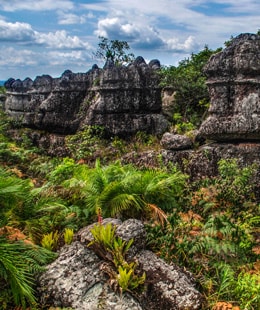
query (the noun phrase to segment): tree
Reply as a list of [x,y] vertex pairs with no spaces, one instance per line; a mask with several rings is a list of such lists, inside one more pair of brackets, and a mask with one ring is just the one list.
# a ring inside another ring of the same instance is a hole
[[99,38],[100,40],[97,51],[93,53],[96,58],[107,61],[109,60],[113,62],[117,65],[121,65],[124,63],[131,63],[134,59],[135,57],[133,53],[126,54],[129,49],[130,51],[130,47],[126,41],[114,40],[110,40],[104,37],[100,36]]
[[191,122],[193,125],[198,126],[209,102],[209,96],[206,84],[206,79],[203,73],[203,68],[212,54],[220,51],[220,49],[212,50],[206,46],[203,50],[196,54],[192,54],[189,58],[182,60],[177,67],[173,66],[161,68],[161,85],[164,87],[172,87],[175,93],[174,102],[175,100],[175,109],[174,113],[181,115],[181,122]]
[[5,94],[6,92],[6,90],[4,86],[0,86],[0,94]]

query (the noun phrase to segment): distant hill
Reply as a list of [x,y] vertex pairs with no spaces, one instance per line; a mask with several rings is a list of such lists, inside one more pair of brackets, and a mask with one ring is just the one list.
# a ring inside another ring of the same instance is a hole
[[5,80],[0,80],[0,86],[3,86],[5,82]]

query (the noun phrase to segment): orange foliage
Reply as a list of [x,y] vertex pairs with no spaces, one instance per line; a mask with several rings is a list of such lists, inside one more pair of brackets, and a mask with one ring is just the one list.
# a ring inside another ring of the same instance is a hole
[[230,303],[226,302],[217,302],[212,309],[213,310],[240,310],[240,307],[236,306],[234,306]]
[[33,244],[33,243],[27,236],[22,233],[19,229],[8,226],[3,226],[5,227],[0,228],[0,236],[5,236],[8,240],[13,241],[23,241],[28,244]]

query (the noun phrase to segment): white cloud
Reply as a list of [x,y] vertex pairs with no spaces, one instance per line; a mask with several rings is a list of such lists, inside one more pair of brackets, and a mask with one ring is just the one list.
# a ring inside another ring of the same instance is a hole
[[2,46],[0,49],[0,64],[1,68],[5,68],[6,72],[4,73],[1,69],[0,75],[0,79],[7,79],[12,76],[15,78],[19,78],[23,79],[29,75],[33,79],[36,75],[49,74],[53,76],[60,76],[65,69],[69,69],[74,72],[87,71],[93,65],[93,61],[87,51],[70,51],[66,52],[62,51],[54,51],[44,52],[40,51],[36,52],[26,49],[18,50],[12,47],[6,47]]
[[164,44],[162,39],[161,39],[158,31],[150,26],[144,25],[138,21],[134,21],[130,23],[124,18],[120,17],[113,17],[111,18],[107,18],[103,19],[98,22],[98,28],[95,32],[96,35],[106,37],[113,39],[125,40],[130,41],[135,47],[144,48],[152,48],[150,47],[159,48]]
[[69,10],[73,9],[74,5],[72,1],[68,0],[10,0],[1,0],[0,7],[0,9],[4,11],[8,11],[12,12],[20,10],[39,11],[40,11],[47,10],[45,11],[62,9],[65,10]]
[[59,19],[58,23],[61,25],[78,24],[82,24],[86,23],[87,20],[92,18],[95,16],[91,13],[82,15],[72,14],[74,13],[69,13],[59,12],[58,15]]
[[44,33],[38,32],[33,30],[30,24],[17,22],[13,23],[7,22],[0,19],[0,41],[5,42],[16,42],[22,44],[39,45],[44,45],[51,48],[58,49],[91,49],[90,43],[82,41],[78,36],[70,36],[65,30],[61,30],[54,32]]
[[180,42],[178,38],[172,38],[166,41],[168,49],[174,52],[183,52],[190,53],[198,48],[198,44],[193,36],[189,36],[183,43]]
[[59,31],[46,33],[42,33],[36,32],[36,43],[45,45],[51,48],[58,49],[89,49],[91,48],[89,44],[79,39],[79,37],[75,36],[69,36],[65,30],[61,30]]
[[[227,11],[234,14],[235,13],[240,13],[245,14],[252,13],[258,15],[259,13],[259,1],[257,0],[239,0],[241,1],[235,0],[214,0],[211,2],[219,4],[226,5],[228,4],[231,7],[227,7],[226,10]],[[207,1],[205,0],[203,2],[207,3]]]
[[26,42],[30,41],[30,42],[34,40],[34,34],[35,34],[30,24],[17,22],[13,23],[7,22],[3,20],[0,20],[0,41],[21,42]]
[[[260,28],[259,21],[260,4],[259,0],[141,0],[124,1],[120,0],[98,0],[94,1],[78,0],[0,0],[0,27],[1,71],[2,77],[17,62],[17,75],[26,70],[26,65],[41,74],[44,69],[46,73],[60,72],[68,68],[75,72],[83,67],[92,65],[90,43],[97,47],[98,36],[127,41],[135,55],[141,55],[148,59],[157,58],[168,64],[174,63],[189,56],[192,52],[196,53],[207,44],[211,48],[216,48],[222,45],[231,35],[235,36],[242,32],[255,32]],[[10,63],[9,67],[5,66],[3,58],[8,59]],[[214,4],[217,4],[216,9],[212,10]],[[46,12],[49,9],[57,12]],[[15,49],[9,49],[11,45]]]
[[4,48],[0,49],[0,66],[28,66],[35,65],[39,62],[37,62],[36,53],[30,50],[25,50],[27,49],[22,50],[18,50],[11,47],[7,48]]
[[50,60],[50,64],[53,65],[59,65],[68,63],[68,61],[81,61],[86,58],[85,57],[84,53],[81,51],[60,52],[58,52],[60,51],[52,51],[48,53],[48,56]]

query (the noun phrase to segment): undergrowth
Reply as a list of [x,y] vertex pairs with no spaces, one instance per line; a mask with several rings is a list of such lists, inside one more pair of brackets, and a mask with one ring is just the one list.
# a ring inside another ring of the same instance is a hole
[[[1,119],[0,124],[0,141],[1,145],[0,158],[0,233],[5,239],[0,238],[0,246],[11,245],[13,253],[9,260],[11,271],[16,264],[13,258],[18,250],[18,259],[31,259],[26,248],[21,252],[8,236],[13,236],[15,231],[16,238],[28,241],[41,249],[43,257],[35,262],[35,270],[28,270],[26,264],[21,264],[22,272],[29,277],[23,279],[19,299],[15,299],[17,287],[12,286],[7,276],[9,269],[1,265],[0,283],[3,284],[0,299],[2,309],[11,309],[15,304],[33,309],[37,301],[34,297],[34,287],[31,280],[36,271],[42,269],[43,265],[51,260],[53,252],[45,250],[42,246],[52,251],[72,242],[74,233],[84,226],[96,221],[97,210],[101,210],[104,217],[112,216],[124,219],[134,217],[143,220],[146,224],[148,247],[169,263],[173,262],[192,272],[197,282],[197,287],[207,300],[207,309],[213,309],[220,302],[225,302],[242,310],[255,310],[260,308],[260,269],[259,258],[260,252],[259,237],[260,207],[254,196],[254,177],[258,167],[253,165],[241,168],[236,160],[221,160],[218,165],[218,176],[190,183],[188,177],[175,167],[167,170],[161,163],[157,168],[145,168],[139,169],[132,165],[123,165],[118,161],[114,161],[107,155],[105,159],[88,165],[85,157],[94,155],[88,153],[91,144],[98,146],[99,142],[92,137],[76,156],[63,158],[51,158],[38,151],[23,139],[23,143],[19,144],[6,135],[8,123]],[[128,246],[117,239],[112,242],[114,248],[104,247],[110,252],[114,265],[112,273],[118,281],[118,287],[125,291],[141,284],[144,278],[134,278],[136,266],[124,261],[124,252]],[[129,144],[115,136],[111,141],[116,160],[130,150],[145,151],[152,147],[159,148],[158,138],[140,133]],[[70,140],[72,148],[74,142],[83,140],[82,133]],[[106,149],[104,144],[104,149],[99,149],[100,155]],[[83,135],[89,135],[89,128]],[[113,252],[120,253],[118,258]]]

